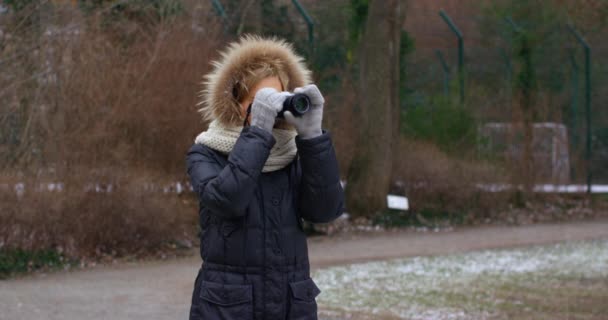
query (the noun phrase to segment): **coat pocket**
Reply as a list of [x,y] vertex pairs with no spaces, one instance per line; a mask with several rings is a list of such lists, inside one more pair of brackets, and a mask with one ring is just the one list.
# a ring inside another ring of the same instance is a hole
[[200,293],[201,303],[201,312],[203,319],[222,320],[230,320],[253,319],[253,298],[252,285],[248,284],[241,285],[227,284],[205,281],[201,281],[201,289]]
[[291,293],[289,307],[288,315],[287,319],[292,320],[317,320],[317,304],[315,299],[321,292],[312,279],[312,277],[304,280],[289,283]]

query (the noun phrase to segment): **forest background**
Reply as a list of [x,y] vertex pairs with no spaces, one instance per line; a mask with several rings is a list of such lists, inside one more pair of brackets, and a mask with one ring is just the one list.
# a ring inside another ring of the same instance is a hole
[[[585,183],[608,184],[608,86],[608,46],[605,42],[608,4],[602,0],[486,1],[249,0],[199,1],[189,0],[61,1],[5,0],[0,7],[0,263],[26,269],[36,268],[38,261],[144,255],[193,245],[197,240],[197,199],[190,191],[184,165],[185,152],[205,126],[197,112],[202,78],[224,45],[246,33],[280,37],[292,42],[314,72],[314,80],[327,98],[323,125],[332,133],[347,194],[346,210],[352,223],[365,225],[438,227],[457,224],[501,223],[514,224],[580,219],[605,214],[606,195],[586,195]],[[534,192],[539,185],[581,185],[580,193],[566,194]],[[386,208],[386,194],[408,196],[411,210],[403,212]],[[589,77],[582,40],[590,45]],[[463,35],[460,51],[457,34]]]

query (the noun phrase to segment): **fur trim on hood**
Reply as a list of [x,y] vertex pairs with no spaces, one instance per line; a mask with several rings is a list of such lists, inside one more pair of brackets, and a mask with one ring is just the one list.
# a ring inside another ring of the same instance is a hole
[[288,78],[287,91],[292,91],[297,88],[311,83],[311,72],[305,65],[302,57],[295,53],[292,45],[283,40],[275,38],[265,38],[249,35],[241,38],[236,42],[231,43],[221,54],[220,58],[212,63],[213,67],[212,71],[204,77],[203,89],[200,93],[201,100],[197,105],[202,107],[198,110],[203,114],[204,120],[210,121],[217,119],[222,125],[242,125],[242,118],[240,105],[233,96],[233,89],[236,82],[249,72],[258,63],[263,62],[273,65],[281,65]]

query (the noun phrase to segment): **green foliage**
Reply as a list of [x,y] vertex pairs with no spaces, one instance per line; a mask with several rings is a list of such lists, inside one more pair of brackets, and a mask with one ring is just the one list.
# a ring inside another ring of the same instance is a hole
[[388,209],[376,215],[372,219],[372,224],[387,227],[406,227],[410,226],[419,227],[436,227],[448,225],[463,224],[465,219],[465,214],[454,212],[433,208],[421,208],[420,210],[414,211],[403,211]]
[[369,0],[351,0],[351,18],[349,24],[349,31],[350,49],[354,50],[358,44],[361,37],[364,33],[369,7]]
[[477,142],[477,124],[476,120],[468,109],[442,95],[432,97],[428,102],[422,105],[414,105],[405,112],[402,113],[402,133],[414,138],[430,141],[436,144],[443,150],[447,152],[460,151],[474,148]]
[[[516,87],[521,93],[521,106],[525,111],[533,110],[534,104],[534,98],[535,94],[538,89],[536,75],[535,65],[533,61],[533,54],[536,48],[530,43],[529,34],[525,32],[518,33],[517,42],[516,60],[520,66],[516,79]],[[533,117],[533,122],[538,120]]]
[[379,225],[385,227],[398,227],[411,226],[417,223],[413,217],[412,213],[396,210],[390,209],[386,209],[386,210],[376,215],[372,219],[372,225]]
[[401,60],[403,60],[409,55],[415,51],[415,39],[411,37],[411,36],[407,31],[403,30],[401,31],[400,48],[400,54]]
[[16,12],[18,12],[24,9],[30,5],[36,2],[35,0],[5,0],[2,2],[12,10]]
[[0,280],[13,274],[29,272],[41,269],[55,269],[71,263],[71,262],[55,250],[28,251],[21,249],[4,249],[0,251]]
[[571,35],[563,31],[563,24],[568,21],[568,14],[563,7],[550,5],[540,1],[511,0],[502,2],[489,2],[483,6],[484,18],[480,20],[480,28],[483,38],[491,45],[510,48],[512,56],[516,63],[517,76],[513,79],[515,87],[519,89],[523,95],[532,94],[542,88],[554,92],[559,92],[564,89],[567,75],[565,69],[560,67],[568,60],[568,53],[564,49],[564,44],[572,41]]
[[343,26],[348,24],[351,18],[351,7],[347,4],[343,4],[329,10],[326,6],[322,6],[312,7],[309,13],[315,19],[315,48],[314,53],[308,61],[312,68],[315,76],[315,81],[328,93],[332,93],[336,95],[336,99],[342,99],[343,95],[352,94],[348,92],[340,92],[343,86],[345,78],[351,78],[356,77],[356,71],[354,71],[348,57],[350,53],[348,44],[349,30]]
[[285,3],[277,4],[275,0],[261,0],[262,12],[262,33],[265,35],[277,36],[283,38],[292,40],[292,41],[300,52],[306,52],[307,44],[303,44],[302,41],[298,41],[295,39],[298,35],[296,31],[295,24],[291,18],[288,10],[292,3],[284,4]]
[[521,209],[526,207],[526,195],[520,190],[516,190],[516,191],[512,193],[510,199],[510,203],[517,208]]
[[604,206],[604,207],[608,205],[608,194],[605,194],[597,193],[595,194],[591,194],[591,201],[594,206],[598,206],[599,207]]
[[403,30],[401,31],[400,48],[400,60],[399,64],[400,74],[400,83],[399,87],[400,105],[401,110],[405,110],[407,106],[406,100],[408,95],[412,93],[412,91],[407,85],[408,81],[407,64],[407,57],[415,51],[415,40],[407,31]]

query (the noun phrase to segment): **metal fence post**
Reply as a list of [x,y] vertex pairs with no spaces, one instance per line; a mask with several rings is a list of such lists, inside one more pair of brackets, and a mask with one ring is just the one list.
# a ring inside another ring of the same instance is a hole
[[578,146],[578,134],[577,130],[578,118],[578,106],[579,74],[579,67],[576,61],[575,55],[571,51],[570,56],[572,71],[572,88],[571,111],[571,138],[573,146]]
[[464,88],[464,49],[463,34],[448,15],[446,14],[444,10],[440,10],[439,14],[446,23],[457,37],[458,39],[458,51],[459,55],[458,59],[460,94],[460,100],[463,104],[465,99]]
[[592,172],[591,164],[592,146],[591,115],[591,47],[572,25],[568,25],[569,30],[578,41],[584,49],[585,61],[585,101],[586,123],[586,156],[585,156],[587,164],[587,193],[591,194]]
[[220,0],[211,0],[212,2],[212,4],[217,13],[222,19],[224,23],[224,27],[226,31],[228,28],[228,19],[224,8],[220,2],[218,1]]
[[311,57],[314,52],[314,22],[305,9],[298,0],[292,0],[293,3],[306,22],[307,23],[308,31],[308,37],[310,53]]
[[436,54],[441,64],[442,68],[444,72],[444,96],[449,97],[450,74],[450,69],[444,58],[443,54],[440,50],[436,50]]
[[507,82],[508,95],[510,104],[512,103],[513,81],[513,67],[511,59],[508,54],[504,48],[500,48],[499,51],[505,65]]
[[513,71],[512,64],[511,60],[509,56],[504,48],[500,48],[499,51],[500,54],[503,59],[505,66],[507,78],[510,84],[512,80],[512,75]]

